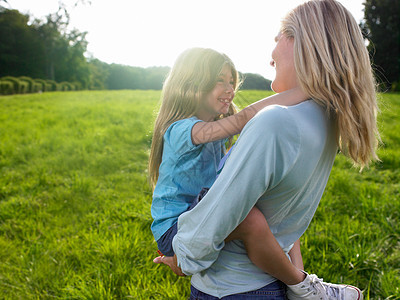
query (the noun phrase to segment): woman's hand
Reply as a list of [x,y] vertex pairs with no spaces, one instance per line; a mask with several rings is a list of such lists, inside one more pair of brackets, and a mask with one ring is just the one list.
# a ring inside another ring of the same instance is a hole
[[158,264],[162,263],[170,267],[171,269],[176,275],[181,276],[186,276],[178,266],[177,263],[177,259],[176,255],[175,255],[171,257],[169,256],[162,256],[156,257],[153,261],[153,262]]

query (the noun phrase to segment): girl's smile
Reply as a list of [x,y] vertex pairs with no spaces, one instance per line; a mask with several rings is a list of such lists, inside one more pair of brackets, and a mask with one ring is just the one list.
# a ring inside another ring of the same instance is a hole
[[225,65],[222,70],[218,78],[215,86],[211,92],[207,96],[197,113],[196,116],[204,121],[210,121],[214,120],[217,116],[228,113],[234,97],[235,95],[234,85],[235,85],[232,74],[232,71],[229,65]]
[[233,98],[234,97],[230,97],[228,98],[218,98],[218,101],[223,104],[223,108],[228,110],[232,102]]

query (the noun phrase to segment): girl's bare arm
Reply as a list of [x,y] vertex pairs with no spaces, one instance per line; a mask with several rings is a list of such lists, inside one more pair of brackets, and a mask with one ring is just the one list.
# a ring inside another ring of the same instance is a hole
[[288,106],[297,104],[309,98],[307,96],[300,88],[295,88],[290,90],[279,93],[266,98],[252,104],[248,106],[236,114],[213,122],[199,122],[194,125],[191,134],[193,143],[197,145],[207,143],[229,137],[240,133],[243,128],[250,119],[258,112],[267,106],[275,104]]

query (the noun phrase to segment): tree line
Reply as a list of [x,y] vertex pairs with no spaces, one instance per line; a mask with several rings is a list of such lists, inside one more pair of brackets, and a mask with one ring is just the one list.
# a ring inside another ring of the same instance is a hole
[[[87,49],[86,33],[76,30],[68,31],[69,15],[64,5],[60,2],[59,10],[55,13],[48,15],[45,20],[30,20],[30,15],[23,15],[19,11],[6,8],[0,5],[0,78],[6,76],[21,77],[21,76],[57,82],[71,82],[78,89],[160,89],[170,67],[157,67],[143,68],[117,64],[108,64],[92,57],[84,57]],[[382,0],[365,0],[364,5],[364,18],[360,26],[368,42],[368,47],[375,70],[377,80],[381,85],[383,90],[400,91],[400,52],[399,48],[400,38],[400,26],[399,21],[400,1]],[[270,89],[270,81],[257,74],[242,74],[244,79],[242,89]]]
[[[145,68],[116,64],[108,64],[95,58],[86,58],[85,54],[87,49],[86,32],[80,32],[76,30],[68,31],[69,18],[68,13],[61,3],[59,12],[48,15],[45,20],[30,20],[30,16],[22,14],[16,10],[11,10],[0,6],[0,81],[3,77],[3,83],[2,87],[4,91],[11,91],[11,86],[15,86],[14,92],[30,90],[26,86],[26,77],[32,78],[34,83],[27,84],[33,90],[38,90],[37,81],[44,80],[59,83],[70,82],[75,89],[160,89],[170,69],[169,67],[153,67]],[[270,82],[260,75],[256,74],[244,74],[246,80],[241,88],[262,89],[270,89]],[[55,90],[69,90],[62,87],[53,85]]]

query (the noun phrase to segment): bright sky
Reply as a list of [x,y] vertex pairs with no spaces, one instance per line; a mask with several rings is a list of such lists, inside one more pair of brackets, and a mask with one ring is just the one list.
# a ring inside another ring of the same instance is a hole
[[[92,56],[108,63],[115,63],[141,67],[158,66],[172,66],[177,56],[186,49],[192,47],[208,47],[225,53],[232,59],[239,71],[246,73],[257,73],[269,79],[274,79],[274,70],[269,64],[274,43],[274,38],[279,29],[280,21],[289,9],[293,8],[304,1],[300,0],[200,0],[85,0],[85,5],[80,3],[76,8],[72,6],[79,0],[64,0],[70,14],[72,27],[82,32],[87,30],[88,51]],[[58,0],[7,0],[8,4],[2,3],[8,8],[18,9],[21,13],[29,13],[36,18],[41,18],[47,14],[56,12],[58,8]],[[338,0],[350,10],[358,23],[363,17],[363,0]]]

